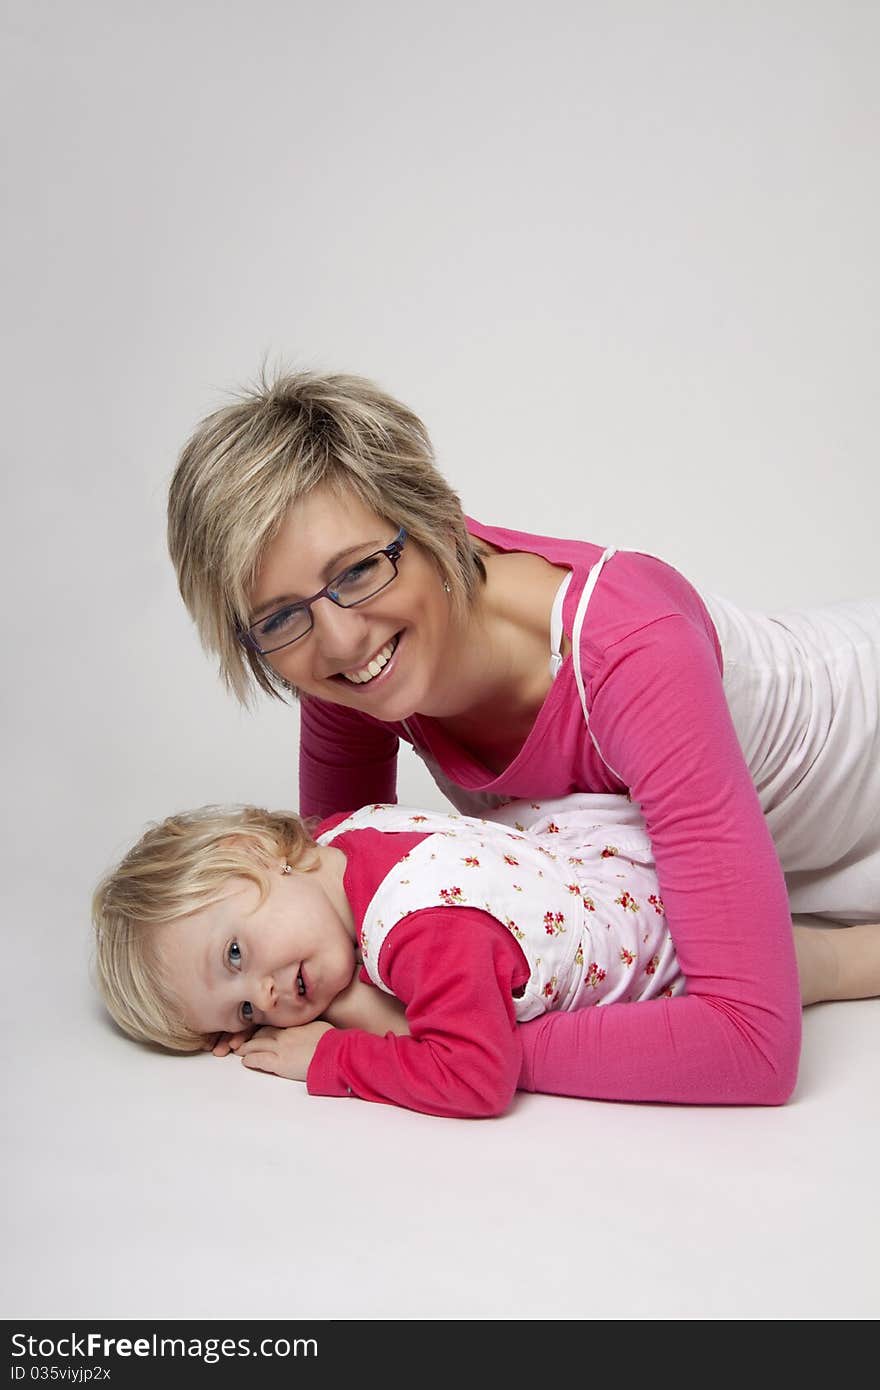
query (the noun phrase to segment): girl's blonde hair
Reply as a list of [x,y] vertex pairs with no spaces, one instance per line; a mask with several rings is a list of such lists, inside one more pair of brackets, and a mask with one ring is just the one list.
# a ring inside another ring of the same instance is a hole
[[206,649],[217,657],[224,682],[244,704],[254,683],[279,699],[290,689],[259,654],[242,644],[238,635],[248,624],[248,597],[262,554],[278,532],[291,506],[318,487],[329,486],[343,499],[354,497],[396,529],[403,526],[411,539],[433,558],[457,618],[464,618],[486,571],[467,529],[459,497],[437,470],[427,430],[415,414],[367,380],[355,376],[300,373],[269,377],[202,421],[180,454],[169,490],[168,544],[182,596]]
[[184,1023],[172,982],[166,978],[156,947],[156,929],[226,897],[231,877],[247,878],[257,886],[262,903],[281,861],[307,871],[319,862],[309,824],[290,812],[270,812],[253,806],[207,807],[174,815],[152,826],[98,886],[92,899],[92,920],[96,936],[96,967],[98,988],[113,1019],[130,1037],[181,1053],[202,1050],[207,1038]]

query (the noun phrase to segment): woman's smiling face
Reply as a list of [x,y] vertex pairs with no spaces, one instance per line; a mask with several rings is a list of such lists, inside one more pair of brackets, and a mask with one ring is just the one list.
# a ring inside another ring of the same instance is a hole
[[[304,693],[366,712],[385,722],[398,722],[417,712],[431,713],[432,698],[449,678],[444,659],[451,638],[451,609],[437,566],[413,540],[407,539],[400,557],[397,576],[379,592],[356,607],[342,608],[325,596],[314,603],[312,632],[265,657],[277,674]],[[250,594],[250,622],[265,619],[282,607],[307,599],[342,572],[394,541],[399,528],[375,514],[354,496],[345,498],[322,486],[297,503],[262,556]]]

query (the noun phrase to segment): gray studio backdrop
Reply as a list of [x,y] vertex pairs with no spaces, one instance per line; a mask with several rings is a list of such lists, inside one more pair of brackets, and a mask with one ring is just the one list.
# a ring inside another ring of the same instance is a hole
[[[262,699],[246,713],[223,691],[179,601],[164,542],[164,496],[177,451],[193,424],[268,361],[368,374],[416,409],[430,427],[441,466],[480,520],[658,552],[703,587],[764,608],[877,593],[878,450],[878,7],[838,0],[779,3],[374,3],[52,3],[3,5],[4,219],[4,655],[5,809],[4,930],[15,968],[4,973],[15,1130],[9,1154],[22,1202],[11,1215],[10,1240],[31,1252],[15,1279],[15,1310],[58,1314],[107,1307],[110,1280],[93,1275],[90,1298],[73,1295],[74,1224],[51,1256],[33,1251],[27,1232],[69,1213],[61,1171],[93,1168],[86,1129],[95,1104],[126,1112],[128,1055],[101,1084],[95,1055],[120,1055],[89,994],[87,900],[96,877],[150,819],[203,801],[242,800],[296,806],[297,712]],[[404,758],[400,799],[443,804],[422,769]],[[113,1173],[126,1168],[123,1135]]]

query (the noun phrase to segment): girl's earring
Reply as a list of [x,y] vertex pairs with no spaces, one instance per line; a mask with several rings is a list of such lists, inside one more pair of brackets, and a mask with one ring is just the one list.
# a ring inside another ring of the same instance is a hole
[[289,864],[285,862],[280,872],[284,875],[288,875],[293,872],[292,868]]
[[443,584],[444,591],[448,594],[451,592],[451,587],[448,581],[444,579]]

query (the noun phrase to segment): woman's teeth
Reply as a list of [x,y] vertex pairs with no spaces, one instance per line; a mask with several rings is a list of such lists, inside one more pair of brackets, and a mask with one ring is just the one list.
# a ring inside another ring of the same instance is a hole
[[367,683],[376,677],[387,664],[396,649],[398,638],[395,637],[373,657],[365,667],[356,671],[342,672],[344,678],[353,683],[360,684]]

